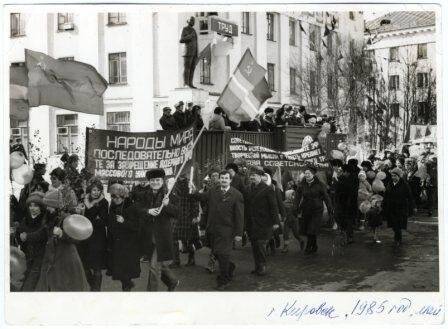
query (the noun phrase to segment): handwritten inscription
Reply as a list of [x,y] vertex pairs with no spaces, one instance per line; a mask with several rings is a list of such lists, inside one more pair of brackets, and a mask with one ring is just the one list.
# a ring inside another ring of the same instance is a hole
[[334,305],[325,301],[316,304],[308,303],[302,303],[298,300],[290,300],[279,306],[271,306],[266,314],[266,319],[290,319],[299,321],[305,318],[312,319],[329,319],[352,320],[358,318],[362,319],[382,314],[393,316],[397,315],[407,317],[437,317],[443,314],[443,305],[432,305],[426,304],[422,305],[412,301],[408,298],[400,298],[393,301],[387,300],[376,300],[358,299],[351,305]]

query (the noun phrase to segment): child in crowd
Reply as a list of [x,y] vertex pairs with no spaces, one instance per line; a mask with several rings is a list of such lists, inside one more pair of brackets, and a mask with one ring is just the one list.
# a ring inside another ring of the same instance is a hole
[[382,225],[382,221],[383,221],[382,217],[381,200],[377,199],[373,199],[371,202],[372,206],[368,212],[367,215],[367,222],[373,233],[373,238],[374,242],[379,244],[381,242],[378,236],[379,234],[379,230]]
[[284,225],[283,230],[283,236],[284,244],[282,252],[284,253],[288,252],[289,242],[289,235],[291,231],[294,236],[298,241],[302,251],[304,248],[304,242],[301,238],[299,234],[299,229],[298,220],[294,214],[294,210],[295,190],[293,189],[293,185],[288,185],[289,189],[285,191],[285,198],[284,205],[286,213],[286,218],[283,224]]

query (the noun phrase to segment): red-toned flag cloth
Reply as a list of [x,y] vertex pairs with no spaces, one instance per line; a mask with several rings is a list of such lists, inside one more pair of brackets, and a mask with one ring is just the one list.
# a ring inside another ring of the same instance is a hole
[[217,102],[219,106],[223,108],[230,120],[237,122],[253,120],[258,113],[261,106],[268,98],[272,97],[268,84],[265,78],[266,70],[256,62],[249,49],[247,49],[233,74]]
[[27,93],[28,93],[28,74],[27,70],[25,66],[19,67],[11,66],[10,69],[10,118],[14,120],[24,121],[28,120],[29,116],[29,109]]
[[25,49],[25,55],[29,81],[28,90],[28,98],[30,106],[48,105],[83,113],[103,115],[103,94],[107,87],[107,83],[94,67],[85,63],[74,61],[67,61],[57,60],[45,54]]

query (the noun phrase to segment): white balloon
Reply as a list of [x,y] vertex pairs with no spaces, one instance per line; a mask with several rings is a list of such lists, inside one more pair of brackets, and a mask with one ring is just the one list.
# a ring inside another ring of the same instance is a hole
[[63,229],[66,234],[70,237],[76,240],[80,241],[88,239],[92,235],[93,231],[93,227],[90,221],[85,217],[81,215],[77,214],[72,214],[64,219],[63,224]]
[[27,164],[23,164],[23,165],[16,169],[12,170],[12,176],[14,181],[19,184],[24,185],[25,185],[31,182],[32,178],[33,178],[34,172]]
[[11,170],[16,169],[23,165],[25,162],[25,157],[23,153],[18,151],[17,151],[10,153],[10,166]]

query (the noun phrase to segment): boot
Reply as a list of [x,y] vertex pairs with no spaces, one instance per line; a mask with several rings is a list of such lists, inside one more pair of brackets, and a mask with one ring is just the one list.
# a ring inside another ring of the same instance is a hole
[[186,265],[187,266],[194,266],[195,264],[195,255],[194,251],[190,251],[188,255],[188,261]]
[[161,281],[167,286],[167,290],[170,291],[175,291],[180,282],[169,270],[165,269],[162,268],[161,275]]
[[263,265],[260,265],[259,269],[256,274],[259,276],[265,276],[266,274],[266,265],[262,264]]
[[102,277],[101,271],[95,271],[93,274],[92,284],[91,287],[91,291],[101,291]]

